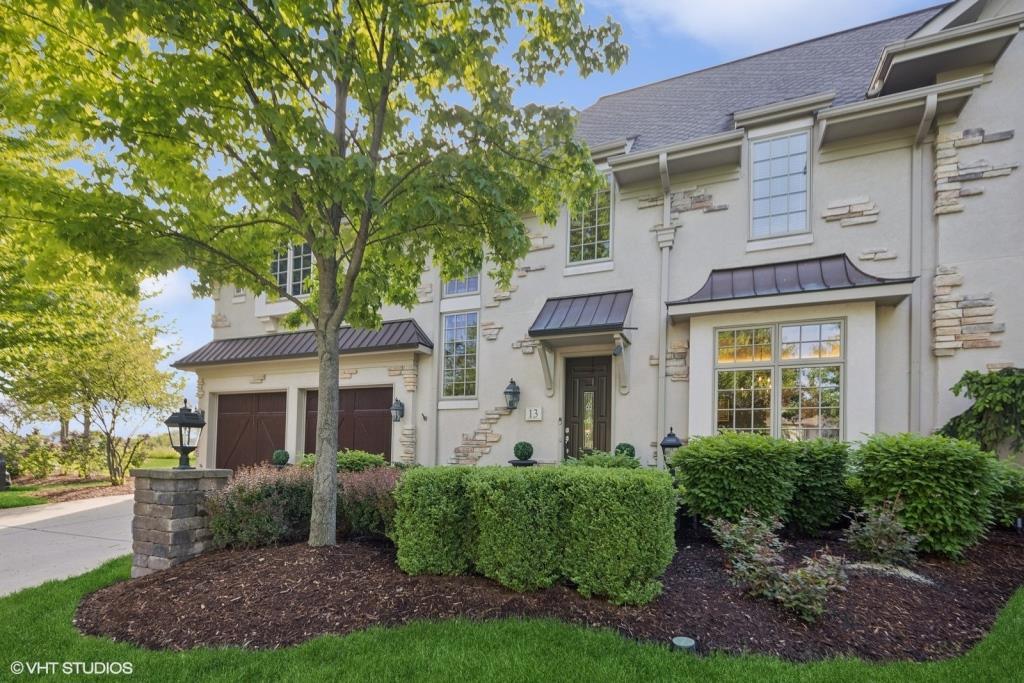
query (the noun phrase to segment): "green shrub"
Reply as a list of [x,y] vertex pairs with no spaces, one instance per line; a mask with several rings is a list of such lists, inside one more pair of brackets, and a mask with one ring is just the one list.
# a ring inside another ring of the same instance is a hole
[[920,536],[919,550],[956,557],[980,539],[992,519],[991,502],[996,483],[994,457],[973,443],[940,436],[925,436],[909,434],[871,436],[857,451],[865,506],[879,505],[886,501],[901,500],[900,520],[911,532]]
[[726,433],[720,435],[696,438],[673,454],[671,464],[681,489],[684,503],[692,514],[708,518],[721,518],[735,522],[748,511],[770,518],[783,516],[793,494],[794,448],[790,442],[759,435],[739,433]]
[[466,488],[468,480],[476,470],[471,467],[448,467],[414,468],[405,472],[394,493],[397,504],[394,526],[398,566],[408,574],[431,574],[452,575],[466,573],[471,567],[473,533],[469,502]]
[[82,479],[86,478],[91,474],[105,469],[105,449],[102,436],[94,433],[88,438],[81,434],[71,434],[64,445],[58,452],[57,456],[62,470],[66,473],[73,472]]
[[265,465],[238,469],[227,486],[208,497],[206,507],[210,517],[213,544],[217,547],[251,548],[301,540],[308,537],[312,499],[312,472],[307,469],[295,468],[279,469]]
[[721,519],[711,519],[712,534],[725,551],[728,561],[728,570],[734,584],[742,586],[748,595],[775,601],[807,622],[814,622],[824,613],[828,598],[833,592],[844,590],[847,579],[841,559],[824,553],[811,557],[805,557],[799,566],[787,570],[782,555],[785,546],[776,534],[782,525],[778,520],[763,518],[755,513],[742,516],[736,523]]
[[785,515],[786,519],[798,531],[804,534],[813,535],[831,526],[847,508],[846,503],[845,480],[847,468],[848,444],[839,441],[823,439],[793,442],[794,454],[793,495]]
[[534,451],[532,444],[524,441],[520,441],[513,445],[513,454],[516,459],[521,460],[528,460],[532,458]]
[[619,453],[613,454],[602,451],[593,451],[576,458],[566,458],[565,464],[571,466],[575,466],[609,468],[620,468],[633,469],[641,467],[639,461],[634,458]]
[[58,464],[59,448],[40,434],[37,429],[21,439],[20,452],[17,459],[20,472],[35,478],[45,478],[54,473]]
[[287,465],[290,459],[290,455],[287,450],[279,449],[272,452],[271,462],[273,465],[281,467]]
[[534,468],[521,472],[514,468],[483,467],[468,479],[467,488],[476,535],[473,551],[474,566],[478,572],[516,591],[534,590],[551,586],[560,576],[561,542],[566,504],[559,470],[552,468]]
[[5,459],[5,466],[9,476],[13,479],[17,478],[21,473],[20,455],[21,455],[21,438],[16,434],[0,429],[0,458]]
[[852,520],[844,538],[854,549],[862,553],[874,562],[893,565],[911,565],[916,558],[916,549],[920,539],[905,528],[898,518],[899,507],[897,503],[886,502],[879,506],[868,508]]
[[996,466],[997,488],[992,500],[992,508],[995,525],[1005,527],[1014,527],[1017,518],[1024,517],[1024,468],[1011,462],[999,460]]
[[394,468],[378,467],[358,472],[344,472],[339,475],[339,507],[353,533],[383,536],[392,536],[396,506],[394,492],[402,471]]
[[395,529],[399,566],[408,573],[459,574],[474,569],[518,591],[548,586],[561,577],[574,583],[581,594],[606,596],[618,603],[644,603],[660,592],[659,578],[674,556],[674,493],[670,476],[658,471],[594,468],[445,468],[418,468],[405,473],[396,491],[397,509]]
[[613,452],[616,455],[622,455],[631,458],[636,458],[636,452],[635,448],[631,443],[623,442],[616,445]]
[[315,453],[307,453],[302,456],[299,462],[299,466],[303,468],[311,468],[315,466],[316,458]]
[[340,451],[337,456],[337,466],[339,472],[357,472],[379,467],[385,467],[387,463],[386,459],[381,455],[353,449]]
[[583,596],[602,595],[619,604],[644,604],[660,594],[661,584],[659,580],[675,554],[674,525],[676,502],[671,477],[666,473],[651,469],[635,470],[616,468],[580,468],[564,468],[560,473],[564,481],[564,496],[567,506],[565,521],[565,544],[562,563],[564,576],[576,585]]

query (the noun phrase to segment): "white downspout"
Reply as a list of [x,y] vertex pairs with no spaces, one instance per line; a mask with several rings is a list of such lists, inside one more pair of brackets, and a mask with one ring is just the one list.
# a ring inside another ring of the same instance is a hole
[[[667,153],[663,152],[659,155],[659,167],[663,197],[662,225],[656,232],[657,240],[660,251],[660,283],[658,303],[659,313],[658,317],[659,331],[656,336],[658,348],[658,367],[656,405],[656,422],[657,436],[654,443],[658,444],[666,433],[667,411],[667,366],[668,326],[667,303],[669,292],[670,266],[670,251],[674,243],[675,229],[671,224],[671,188],[667,162]],[[656,444],[654,462],[660,467],[664,467],[659,449]]]

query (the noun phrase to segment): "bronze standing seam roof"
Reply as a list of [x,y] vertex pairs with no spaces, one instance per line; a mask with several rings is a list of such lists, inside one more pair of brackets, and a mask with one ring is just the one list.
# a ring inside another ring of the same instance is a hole
[[549,336],[559,334],[621,330],[625,322],[632,296],[632,289],[610,292],[548,298],[528,332],[531,337]]
[[[299,358],[316,356],[316,343],[313,330],[242,338],[215,340],[186,355],[172,364],[175,368],[189,368],[198,366]],[[346,354],[411,349],[421,347],[434,348],[431,340],[414,320],[385,321],[380,328],[375,330],[344,327],[339,332],[339,353]]]
[[704,285],[694,294],[685,298],[668,302],[669,305],[686,304],[822,291],[914,282],[915,277],[883,278],[864,273],[851,262],[845,253],[831,256],[752,266],[712,270]]

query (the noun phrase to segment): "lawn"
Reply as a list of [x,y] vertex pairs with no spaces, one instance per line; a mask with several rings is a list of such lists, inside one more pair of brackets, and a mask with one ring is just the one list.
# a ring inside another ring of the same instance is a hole
[[35,494],[59,492],[78,489],[109,486],[109,482],[105,480],[89,480],[85,481],[61,482],[41,484],[33,484],[13,485],[6,491],[0,492],[0,509],[14,508],[49,503],[47,499]]
[[794,664],[762,656],[692,656],[671,652],[663,646],[631,642],[609,631],[595,631],[547,620],[507,620],[479,623],[465,621],[423,622],[394,629],[376,628],[342,637],[325,636],[296,647],[270,651],[247,651],[233,648],[176,653],[149,651],[121,643],[80,635],[70,624],[76,604],[84,594],[128,577],[130,558],[117,559],[79,577],[50,583],[0,599],[0,641],[5,661],[0,661],[0,671],[10,671],[11,662],[131,662],[135,679],[148,681],[239,680],[370,680],[421,681],[481,680],[496,681],[546,680],[855,681],[904,681],[1015,680],[1024,656],[1024,591],[1019,591],[1003,610],[990,635],[964,657],[935,663],[870,664],[853,660],[838,660],[806,664]]
[[[179,462],[179,455],[168,446],[161,446],[153,449],[150,455],[148,456],[138,468],[169,468],[177,466]],[[194,457],[191,462],[195,466]]]

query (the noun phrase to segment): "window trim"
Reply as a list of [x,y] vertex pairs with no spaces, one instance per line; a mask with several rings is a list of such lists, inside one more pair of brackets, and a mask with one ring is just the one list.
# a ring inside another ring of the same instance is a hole
[[[773,126],[748,134],[747,143],[744,151],[749,178],[747,183],[748,197],[748,242],[755,243],[811,234],[813,222],[813,194],[812,169],[816,160],[813,147],[813,125],[802,122],[790,128],[783,126]],[[754,236],[754,169],[753,148],[756,143],[797,135],[802,133],[807,137],[806,182],[806,229],[799,231],[789,232],[779,235]]]
[[[740,370],[769,369],[771,373],[770,436],[782,439],[781,410],[781,372],[783,368],[838,365],[840,386],[839,427],[838,441],[846,441],[847,379],[847,365],[849,361],[848,345],[848,320],[846,316],[780,320],[773,322],[756,322],[716,326],[712,327],[712,362],[710,387],[712,412],[711,416],[712,434],[718,434],[718,370]],[[820,359],[796,359],[782,360],[781,355],[781,328],[786,326],[837,323],[840,327],[840,354],[838,358]],[[772,336],[772,359],[768,361],[755,361],[720,365],[718,359],[718,332],[759,328],[770,327]]]
[[[290,296],[301,300],[310,296],[309,291],[292,294],[293,285],[296,284],[294,279],[295,271],[294,265],[296,256],[295,249],[296,245],[292,244],[288,244],[286,248],[285,263],[285,267],[286,281],[284,285],[279,285],[275,293],[277,299],[285,299]],[[315,264],[311,248],[310,251],[310,275],[312,274]],[[277,279],[277,272],[271,270],[271,277]],[[297,246],[304,248],[309,248],[307,244],[303,243]],[[272,267],[277,258],[276,254],[271,260]],[[278,248],[275,252],[280,251]]]
[[604,175],[608,183],[609,199],[609,224],[608,253],[607,257],[575,261],[571,261],[571,247],[572,213],[570,208],[566,207],[564,211],[566,221],[564,266],[568,269],[596,264],[610,263],[614,261],[615,214],[616,210],[617,184],[613,173],[599,169]]
[[[439,402],[464,402],[477,400],[479,394],[480,350],[480,311],[476,309],[452,310],[441,314],[440,329],[441,343],[439,368],[438,397]],[[473,393],[469,394],[448,396],[445,395],[445,368],[447,337],[446,318],[457,315],[466,315],[471,314],[476,315],[476,333],[474,358],[476,371],[474,380]]]

